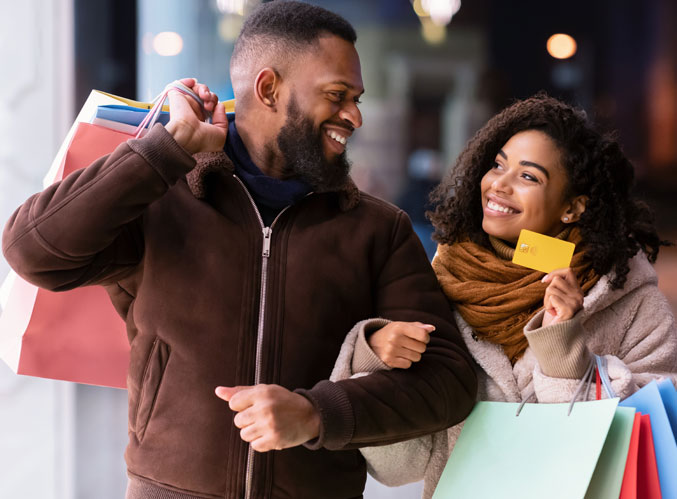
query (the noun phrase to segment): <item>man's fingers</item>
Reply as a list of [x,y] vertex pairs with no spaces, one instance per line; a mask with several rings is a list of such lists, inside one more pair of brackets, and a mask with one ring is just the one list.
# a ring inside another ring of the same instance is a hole
[[252,442],[259,439],[263,436],[263,432],[258,425],[253,424],[240,429],[240,436],[242,440],[248,442]]
[[228,124],[226,112],[225,107],[222,102],[218,102],[213,112],[212,117],[212,124],[219,127],[223,128],[227,130]]
[[[216,396],[228,402],[232,410],[240,411],[249,406],[244,404],[247,400],[247,397],[240,396],[236,396],[253,388],[249,386],[240,386],[230,387],[220,386],[215,389]],[[242,408],[234,408],[233,403]]]

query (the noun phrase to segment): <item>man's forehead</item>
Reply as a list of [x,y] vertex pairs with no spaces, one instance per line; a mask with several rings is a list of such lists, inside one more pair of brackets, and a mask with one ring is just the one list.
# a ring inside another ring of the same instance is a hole
[[359,56],[353,44],[337,36],[329,36],[319,38],[313,49],[306,53],[307,57],[298,60],[298,68],[300,75],[304,75],[322,84],[337,84],[359,93],[363,93],[363,86]]

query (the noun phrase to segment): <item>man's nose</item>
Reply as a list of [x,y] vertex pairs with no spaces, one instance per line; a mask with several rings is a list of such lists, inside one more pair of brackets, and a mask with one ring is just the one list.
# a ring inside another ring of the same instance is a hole
[[362,126],[362,116],[357,104],[358,103],[352,102],[348,102],[343,106],[339,112],[339,118],[346,121],[351,124],[353,128],[358,128]]

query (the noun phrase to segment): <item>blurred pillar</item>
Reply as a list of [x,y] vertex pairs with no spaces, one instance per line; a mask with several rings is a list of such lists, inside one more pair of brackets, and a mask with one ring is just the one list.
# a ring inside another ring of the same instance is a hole
[[[0,81],[0,220],[3,225],[17,206],[30,195],[42,188],[42,179],[72,120],[73,56],[73,15],[72,0],[25,0],[21,2],[3,2],[5,16],[0,16],[0,62],[4,76]],[[31,499],[74,499],[74,386],[66,383],[16,376],[0,362],[0,497]],[[0,280],[4,278],[10,268],[0,256]]]

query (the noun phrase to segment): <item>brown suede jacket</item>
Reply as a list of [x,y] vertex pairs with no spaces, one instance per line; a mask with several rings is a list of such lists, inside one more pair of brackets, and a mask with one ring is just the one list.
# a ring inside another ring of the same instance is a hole
[[[391,443],[449,427],[464,419],[475,400],[476,380],[469,356],[422,248],[404,212],[351,186],[341,193],[312,194],[282,212],[270,228],[264,228],[254,203],[224,153],[187,154],[159,124],[145,138],[124,143],[111,154],[28,199],[9,220],[3,236],[3,252],[15,271],[28,280],[51,291],[96,284],[105,286],[127,327],[132,352],[128,376],[130,441],[126,453],[132,496],[174,498],[361,498],[366,475],[364,461],[356,447]],[[305,395],[321,413],[321,433],[318,441],[282,451],[255,454],[240,437],[227,404],[214,395],[215,386],[275,383]],[[357,321],[372,317],[429,323],[437,326],[422,360],[410,369],[386,371],[335,383],[327,381],[346,334]]]

